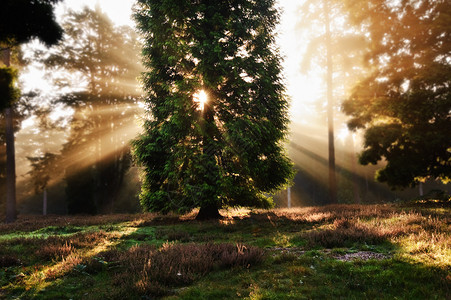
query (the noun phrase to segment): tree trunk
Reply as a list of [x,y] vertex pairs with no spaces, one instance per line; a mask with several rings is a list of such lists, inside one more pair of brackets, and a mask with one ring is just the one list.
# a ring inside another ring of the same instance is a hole
[[[16,219],[16,182],[15,159],[14,134],[13,119],[13,109],[10,107],[4,110],[6,126],[5,125],[6,148],[6,154],[7,158],[6,167],[6,183],[7,187],[6,208],[6,223],[13,223]],[[10,49],[4,50],[4,55],[3,60],[5,65],[8,67],[10,66]]]
[[357,157],[356,157],[354,141],[352,134],[350,134],[351,150],[350,158],[351,160],[352,183],[353,184],[354,204],[360,204],[361,202],[360,194],[360,190],[358,182],[357,167]]
[[324,0],[324,12],[325,16],[326,36],[327,67],[327,109],[328,131],[328,147],[329,169],[329,199],[330,203],[334,204],[338,203],[337,198],[337,190],[335,160],[334,137],[334,116],[333,112],[334,108],[333,91],[333,75],[332,52],[331,36],[330,27],[330,15],[329,2],[328,0]]
[[6,223],[13,223],[16,219],[16,182],[15,159],[14,134],[13,123],[13,113],[12,108],[5,108],[6,132],[6,154],[7,158],[6,169],[7,196],[6,201]]
[[47,190],[48,189],[44,188],[43,195],[43,215],[46,216],[47,214]]
[[291,187],[288,187],[287,190],[287,207],[290,208],[291,208]]
[[219,210],[217,206],[213,205],[209,206],[205,206],[201,207],[196,217],[196,220],[215,220],[222,219],[223,217],[219,212]]
[[[215,126],[214,122],[213,99],[210,99],[209,103],[204,103],[204,110],[203,108],[204,119],[199,123],[203,131],[202,134],[202,162],[204,165],[204,172],[201,179],[202,183],[215,188],[203,193],[200,203],[200,209],[196,218],[197,220],[218,219],[223,218],[219,213],[218,196],[216,191],[217,189],[218,172],[216,164],[216,146],[214,143],[214,137],[215,133],[214,130]],[[210,91],[209,95],[213,98]]]

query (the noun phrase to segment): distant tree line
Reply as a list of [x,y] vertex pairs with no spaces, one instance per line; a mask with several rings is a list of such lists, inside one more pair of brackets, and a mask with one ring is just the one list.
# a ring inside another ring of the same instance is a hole
[[[59,88],[69,87],[78,89],[53,100],[53,105],[62,104],[73,109],[74,113],[65,129],[69,134],[60,154],[42,153],[42,157],[34,159],[35,176],[49,178],[57,172],[62,172],[66,185],[66,194],[69,213],[99,213],[112,212],[115,201],[122,186],[124,176],[131,164],[129,141],[132,137],[129,129],[134,127],[140,93],[137,83],[141,68],[137,37],[129,27],[115,27],[109,18],[98,7],[94,10],[86,8],[79,12],[70,11],[65,17],[62,24],[65,33],[63,42],[51,49],[40,61],[46,68],[47,72],[61,74],[53,79]],[[69,80],[71,74],[75,74],[82,86],[74,86]],[[47,168],[48,172],[41,172]]]

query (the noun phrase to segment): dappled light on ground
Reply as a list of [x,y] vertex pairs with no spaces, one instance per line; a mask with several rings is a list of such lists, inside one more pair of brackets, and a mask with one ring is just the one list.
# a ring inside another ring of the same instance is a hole
[[[15,224],[0,224],[0,271],[4,276],[1,282],[3,294],[39,298],[45,295],[73,295],[87,299],[117,298],[130,299],[143,296],[210,297],[213,287],[226,298],[241,298],[256,295],[286,297],[291,292],[314,298],[321,296],[325,289],[332,296],[351,298],[364,291],[370,297],[375,297],[383,291],[390,297],[409,295],[414,298],[422,297],[431,291],[444,297],[451,282],[447,271],[451,266],[451,216],[448,208],[402,208],[392,205],[337,205],[333,206],[265,210],[233,209],[221,210],[224,219],[200,222],[195,219],[197,210],[184,215],[142,214],[62,217],[54,216],[42,217],[22,216]],[[425,282],[423,286],[416,285],[420,278]],[[384,288],[390,281],[392,285],[390,291]]]

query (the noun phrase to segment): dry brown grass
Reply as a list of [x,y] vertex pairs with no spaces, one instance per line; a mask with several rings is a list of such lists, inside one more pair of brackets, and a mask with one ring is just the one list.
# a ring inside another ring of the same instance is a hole
[[371,218],[388,215],[399,211],[399,209],[391,205],[330,205],[326,206],[285,209],[261,210],[255,210],[251,216],[251,218],[258,219],[268,219],[268,217],[273,221],[286,220],[298,223],[316,223],[331,222],[337,219],[346,219],[358,217],[361,218]]
[[[451,218],[444,209],[439,215],[427,210],[403,209],[388,205],[336,205],[332,206],[252,211],[246,210],[229,210],[224,213],[228,220],[201,222],[194,220],[195,214],[160,216],[151,214],[98,216],[92,217],[33,217],[28,220],[19,220],[18,224],[0,225],[6,232],[15,226],[22,231],[42,230],[27,234],[13,233],[0,240],[0,267],[20,269],[24,268],[31,274],[22,285],[25,289],[43,289],[64,281],[64,277],[79,276],[82,272],[84,278],[96,278],[95,274],[99,273],[108,278],[108,287],[99,287],[105,298],[116,299],[154,297],[171,294],[181,286],[189,285],[207,273],[217,269],[249,267],[261,261],[264,253],[262,249],[234,243],[241,240],[263,247],[281,246],[282,255],[275,257],[273,263],[277,265],[298,261],[300,256],[312,248],[329,248],[354,246],[354,249],[375,251],[397,259],[404,256],[410,261],[420,258],[429,266],[436,264],[441,268],[451,265]],[[321,249],[326,253],[344,253],[345,258],[351,257],[345,249]],[[161,245],[162,241],[169,241],[160,248],[146,243]],[[127,247],[138,241],[142,241],[141,246]],[[298,269],[300,275],[311,269]],[[206,243],[209,241],[223,242],[221,244]],[[249,239],[241,238],[250,232]],[[153,225],[173,225],[177,226],[155,226]],[[152,228],[138,228],[151,225]]]
[[339,205],[314,208],[287,210],[274,210],[271,217],[275,220],[292,220],[296,222],[317,224],[314,229],[300,234],[297,238],[307,240],[307,247],[315,247],[319,246],[329,248],[350,246],[356,243],[377,245],[384,242],[388,242],[402,247],[411,255],[416,255],[418,259],[428,260],[428,263],[451,265],[450,259],[451,255],[451,216],[446,214],[437,215],[428,211],[424,212],[415,209],[404,211],[392,206],[347,206]]
[[391,237],[405,233],[398,230],[382,230],[354,220],[350,221],[345,219],[336,219],[333,224],[331,229],[319,229],[306,232],[307,233],[302,234],[302,238],[306,239],[308,246],[312,247],[319,246],[329,248],[350,246],[354,243],[358,243],[379,244]]
[[48,280],[53,280],[60,277],[72,272],[76,271],[76,266],[81,265],[83,261],[83,260],[79,255],[75,253],[71,253],[71,254],[66,257],[65,257],[57,264],[49,268],[45,271],[45,279]]
[[122,286],[121,290],[128,290],[132,289],[142,295],[162,296],[169,293],[171,287],[186,285],[191,283],[202,276],[216,268],[228,268],[238,266],[248,267],[261,261],[264,253],[262,249],[239,244],[177,244],[167,243],[159,249],[149,245],[132,247],[126,252],[109,251],[100,254],[107,261],[114,260],[118,260],[123,267],[117,271],[114,276],[116,285]]
[[69,255],[75,250],[71,243],[68,243],[67,241],[63,244],[49,243],[36,251],[35,254],[38,258],[46,260],[57,259],[63,259],[63,258],[68,256]]
[[132,222],[134,224],[147,224],[163,222],[167,219],[174,222],[174,218],[170,216],[159,216],[156,214],[146,213],[144,214],[117,214],[105,215],[87,216],[83,215],[67,216],[47,215],[49,216],[29,215],[19,215],[16,222],[8,224],[0,223],[0,233],[13,232],[17,231],[28,232],[33,231],[50,226],[88,226],[101,225],[116,224],[124,222]]

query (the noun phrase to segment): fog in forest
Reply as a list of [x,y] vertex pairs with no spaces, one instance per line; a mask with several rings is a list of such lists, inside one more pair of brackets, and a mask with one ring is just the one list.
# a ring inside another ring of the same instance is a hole
[[[140,189],[139,168],[133,163],[130,141],[136,138],[146,120],[151,117],[142,104],[144,95],[139,79],[144,69],[140,61],[141,42],[127,17],[117,21],[112,13],[122,9],[111,7],[110,1],[100,1],[85,8],[79,3],[69,1],[58,8],[58,17],[65,30],[65,37],[60,44],[47,50],[37,43],[25,46],[20,54],[22,65],[20,81],[22,96],[17,105],[16,133],[17,202],[19,213],[41,214],[44,193],[48,200],[48,214],[134,212],[141,211],[138,196]],[[328,121],[332,113],[333,137],[335,152],[336,195],[338,203],[374,203],[391,202],[415,198],[434,190],[451,191],[450,186],[430,180],[414,188],[393,191],[386,184],[375,182],[375,171],[384,164],[363,166],[358,163],[358,154],[362,149],[362,133],[349,131],[346,124],[348,118],[342,111],[341,103],[348,97],[355,84],[368,72],[363,63],[363,55],[367,34],[363,28],[352,27],[340,9],[332,8],[327,12],[330,23],[327,30],[324,21],[324,11],[320,4],[303,7],[303,1],[283,0],[279,4],[283,11],[278,29],[277,43],[284,58],[284,77],[290,104],[290,132],[286,144],[287,152],[295,165],[296,174],[290,189],[290,206],[307,206],[329,204],[329,145],[328,134],[332,125]],[[332,103],[328,103],[327,94],[328,63],[326,57],[327,52],[331,55]],[[274,196],[276,207],[289,206],[287,189],[283,189]],[[2,170],[0,190],[2,212],[5,204],[4,175]],[[2,139],[0,150],[0,164],[5,165],[5,147]],[[327,50],[326,35],[328,29],[333,38],[332,49]],[[124,13],[132,14],[130,4]]]

